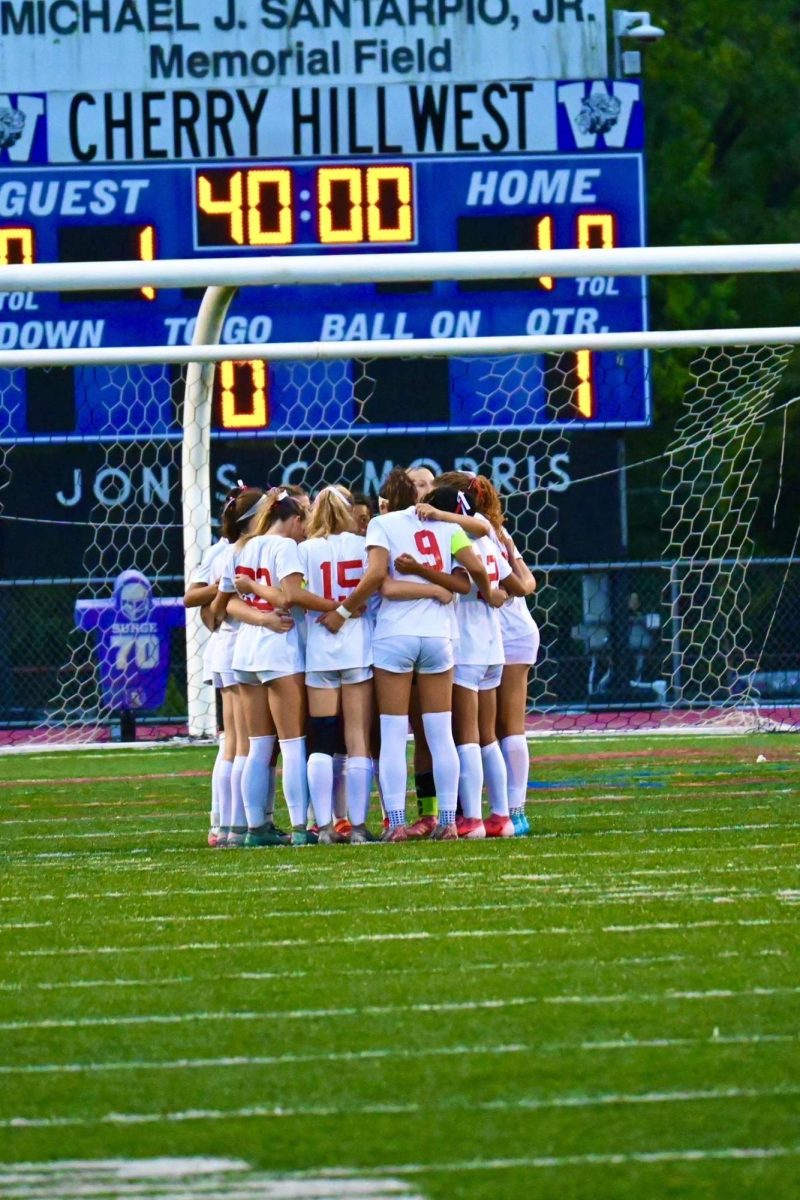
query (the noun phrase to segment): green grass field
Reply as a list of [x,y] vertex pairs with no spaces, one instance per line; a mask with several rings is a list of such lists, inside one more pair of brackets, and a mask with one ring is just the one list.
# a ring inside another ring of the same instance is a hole
[[[223,852],[205,848],[211,748],[101,751],[0,757],[0,959],[0,1197],[335,1197],[517,1198],[678,1197],[685,1199],[800,1196],[800,871],[800,738],[790,736],[549,740],[535,745],[529,813],[536,835],[526,840]],[[170,1159],[136,1169],[115,1160]]]

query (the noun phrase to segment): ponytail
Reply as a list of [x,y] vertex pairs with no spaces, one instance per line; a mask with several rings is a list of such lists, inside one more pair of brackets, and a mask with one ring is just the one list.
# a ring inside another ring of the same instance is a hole
[[356,524],[352,510],[352,497],[348,490],[343,487],[335,485],[328,485],[320,491],[313,504],[307,527],[307,538],[324,537],[343,532],[355,532]]

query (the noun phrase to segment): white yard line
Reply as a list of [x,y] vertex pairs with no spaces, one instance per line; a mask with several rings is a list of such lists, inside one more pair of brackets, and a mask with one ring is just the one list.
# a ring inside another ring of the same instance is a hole
[[[720,825],[712,822],[708,825],[670,826],[649,826],[614,828],[601,830],[551,830],[537,834],[537,841],[559,839],[621,837],[634,836],[651,837],[680,835],[698,833],[745,832],[768,829],[800,829],[800,822],[757,822]],[[120,830],[94,831],[83,833],[64,833],[57,836],[64,841],[119,838]],[[125,830],[126,838],[162,836],[165,831],[150,829]],[[193,835],[196,839],[202,835],[196,826],[185,828],[169,828],[169,835]],[[14,835],[14,845],[24,842],[41,840],[41,833]],[[168,847],[159,852],[168,853]],[[204,846],[199,846],[204,851],[208,849]],[[709,816],[714,811],[710,807]],[[11,858],[15,857],[12,849]]]
[[130,1073],[153,1071],[214,1070],[338,1062],[367,1063],[389,1059],[411,1059],[528,1054],[564,1054],[686,1048],[720,1049],[735,1046],[791,1045],[800,1041],[800,1034],[764,1034],[758,1033],[703,1038],[617,1039],[564,1042],[460,1045],[411,1049],[403,1047],[388,1047],[357,1051],[311,1052],[303,1054],[290,1052],[269,1056],[231,1056],[146,1060],[18,1064],[0,1066],[0,1076],[35,1075]]
[[427,1014],[484,1011],[500,1011],[543,1004],[608,1004],[629,1003],[642,1004],[687,1001],[725,1000],[757,997],[767,998],[800,994],[800,986],[774,987],[756,987],[738,989],[679,990],[671,989],[648,993],[613,993],[601,995],[539,995],[457,1001],[447,1001],[378,1005],[355,1005],[336,1007],[247,1011],[196,1011],[184,1013],[149,1014],[133,1014],[121,1016],[62,1018],[0,1022],[0,1032],[69,1028],[122,1027],[144,1025],[176,1025],[206,1022],[235,1022],[340,1019],[350,1017],[360,1018],[396,1014]]
[[[135,888],[136,898],[207,897],[233,895],[289,895],[293,892],[316,892],[368,890],[380,890],[385,888],[469,886],[482,890],[486,887],[486,879],[473,870],[437,875],[419,875],[394,880],[349,878],[316,883],[293,878],[290,872],[282,885],[262,884],[243,887],[240,881],[232,881],[231,886],[143,889]],[[635,869],[617,874],[609,872],[602,882],[573,885],[557,881],[569,879],[582,879],[579,871],[568,872],[503,874],[491,883],[493,887],[508,887],[517,882],[546,885],[548,893],[572,895],[601,896],[615,894],[604,890],[619,879],[631,895],[636,895],[638,884],[630,884],[631,877],[660,878],[730,875],[740,879],[743,867],[739,863],[716,867]],[[13,894],[0,897],[0,904],[20,904],[28,908],[35,903],[75,901],[83,903],[112,899],[130,899],[131,891],[108,890],[96,892],[85,891],[31,895]],[[797,875],[798,869],[793,863],[780,864],[759,864],[748,866],[748,874],[787,872]],[[729,890],[738,895],[763,894],[728,886]],[[700,891],[711,891],[713,886],[709,885]]]
[[[796,918],[766,918],[762,919],[713,919],[689,922],[667,922],[612,926],[584,930],[568,927],[517,928],[512,926],[491,930],[450,930],[439,933],[424,931],[374,933],[323,938],[308,938],[258,939],[258,948],[321,948],[326,946],[392,942],[439,941],[450,939],[522,938],[547,936],[584,937],[596,937],[598,933],[621,934],[674,930],[687,931],[691,929],[796,926]],[[8,958],[42,958],[159,953],[173,954],[190,951],[210,952],[215,951],[253,950],[253,940],[238,942],[228,940],[219,942],[205,941],[173,944],[139,943],[129,946],[109,945],[31,949],[4,952]]]
[[[0,1120],[0,1128],[96,1127],[106,1125],[133,1125],[268,1118],[330,1118],[381,1115],[415,1115],[435,1111],[540,1111],[566,1109],[588,1109],[600,1107],[714,1102],[745,1099],[751,1100],[800,1096],[800,1087],[753,1088],[730,1087],[726,1088],[637,1093],[607,1093],[579,1096],[532,1097],[506,1101],[477,1102],[463,1100],[450,1104],[439,1104],[433,1110],[428,1102],[393,1103],[362,1105],[315,1105],[283,1106],[254,1105],[233,1109],[196,1109],[158,1113],[141,1112],[109,1113],[96,1117],[61,1116],[34,1118],[18,1117]],[[391,1174],[402,1174],[402,1168],[393,1168]]]
[[[46,991],[144,987],[153,988],[186,984],[200,986],[208,983],[207,977],[192,974],[179,976],[50,981],[31,981],[0,982],[0,991],[19,993],[28,990],[42,990]],[[429,975],[493,972],[530,971],[534,965],[529,958],[500,962],[495,960],[473,963],[466,962],[440,967],[430,966],[414,967],[407,965],[402,967],[354,968],[347,965],[331,969],[349,977],[379,977],[414,974]],[[592,963],[598,970],[605,968],[614,971],[624,968],[694,962],[709,962],[707,953],[689,954],[677,953],[651,956],[627,956],[599,959],[594,955],[543,962],[539,959],[536,964],[540,970],[544,967],[560,970]],[[219,974],[215,971],[213,977],[233,981],[252,981],[283,980],[318,977],[318,969],[278,971],[250,971]],[[786,958],[787,951],[775,947],[749,951],[718,951],[717,958],[751,960],[768,957]]]
[[[206,868],[216,879],[219,868],[219,853],[199,843],[180,847],[158,847],[158,857],[138,857],[150,853],[142,850],[130,850],[140,861],[121,861],[118,854],[102,851],[89,855],[84,851],[54,851],[6,855],[17,866],[24,866],[46,860],[48,865],[74,872],[74,862],[79,859],[85,870],[97,875],[98,869],[108,873],[154,872],[166,870],[166,856],[190,856],[192,861],[168,866],[171,874],[182,870],[194,877]],[[635,857],[701,854],[707,859],[712,854],[747,854],[799,849],[800,841],[765,843],[660,847],[649,848],[636,845],[634,849],[590,850],[578,845],[574,849],[557,851],[542,849],[542,842],[560,836],[536,834],[529,843],[538,860],[582,860],[587,858],[628,859]],[[388,847],[377,847],[372,851],[381,862],[381,867],[358,867],[359,874],[380,874],[419,866],[450,865],[450,860],[441,855],[425,856],[420,847],[413,846],[398,855],[388,853]],[[301,853],[313,855],[314,872],[341,871],[346,860],[337,852],[328,855],[313,848],[307,848]],[[458,847],[459,862],[489,866],[497,861],[491,854],[494,842],[506,839],[496,839],[477,853],[469,851],[466,843]],[[270,870],[300,871],[300,863],[291,861],[297,856],[287,850],[270,853]],[[516,860],[531,863],[530,855],[512,849],[514,842],[497,848],[507,862]],[[706,833],[718,832],[712,827],[700,827]],[[261,860],[257,855],[248,853],[245,857]],[[285,860],[279,863],[275,861],[276,854]]]

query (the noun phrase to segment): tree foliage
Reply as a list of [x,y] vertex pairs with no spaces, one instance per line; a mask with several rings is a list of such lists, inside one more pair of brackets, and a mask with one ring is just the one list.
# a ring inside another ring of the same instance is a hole
[[[650,13],[668,36],[645,52],[645,91],[648,161],[649,242],[653,245],[687,245],[792,242],[800,240],[800,4],[785,0],[660,0]],[[651,320],[653,328],[673,329],[796,324],[798,320],[798,288],[795,276],[758,274],[721,277],[684,276],[654,279],[651,284]],[[768,422],[763,443],[765,461],[756,529],[759,552],[788,552],[797,527],[796,507],[789,502],[800,489],[799,455],[789,452],[800,436],[800,403],[789,407],[785,443],[783,412]],[[667,437],[678,410],[686,379],[685,374],[662,366],[656,358],[654,381],[658,433],[628,439],[628,458],[643,458]],[[633,527],[632,553],[655,551],[648,518]],[[783,404],[800,394],[800,369],[795,365],[783,382],[775,404]],[[631,479],[631,498],[639,491],[640,513],[653,515],[654,498],[643,481]],[[775,523],[772,515],[782,468],[782,494]]]

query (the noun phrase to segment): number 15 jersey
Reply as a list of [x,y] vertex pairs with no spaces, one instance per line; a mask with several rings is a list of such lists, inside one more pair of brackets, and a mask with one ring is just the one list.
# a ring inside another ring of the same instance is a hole
[[[348,599],[363,577],[366,559],[365,538],[354,533],[345,532],[324,537],[308,539],[297,547],[308,591],[341,604]],[[372,620],[369,614],[349,619],[338,633],[333,634],[319,623],[320,612],[308,611],[306,615],[306,672],[329,672],[372,666]]]
[[[454,554],[472,542],[457,525],[440,521],[420,521],[413,506],[405,510],[373,518],[369,524],[366,535],[366,548],[381,547],[389,552],[389,576],[404,581],[422,583],[428,582],[417,575],[402,575],[395,570],[394,559],[405,553],[428,566],[445,573],[451,573]],[[376,640],[396,635],[452,638],[451,605],[444,605],[433,599],[422,599],[401,601],[382,598],[378,612],[374,636]]]

